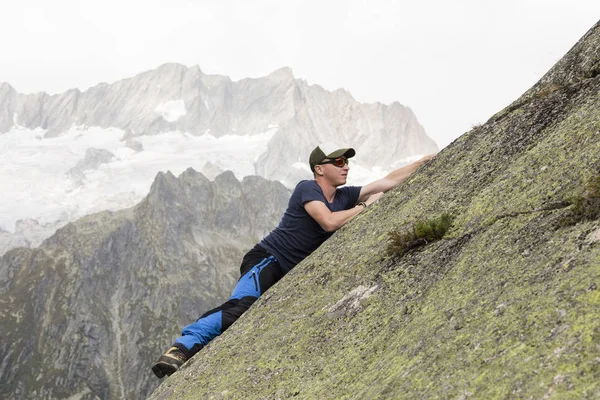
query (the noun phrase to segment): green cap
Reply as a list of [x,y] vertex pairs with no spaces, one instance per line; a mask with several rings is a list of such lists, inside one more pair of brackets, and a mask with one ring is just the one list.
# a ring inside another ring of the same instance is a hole
[[311,153],[309,159],[309,164],[311,169],[314,173],[314,167],[319,164],[326,159],[333,159],[344,156],[347,158],[353,157],[356,153],[353,148],[342,148],[336,144],[331,142],[319,144]]

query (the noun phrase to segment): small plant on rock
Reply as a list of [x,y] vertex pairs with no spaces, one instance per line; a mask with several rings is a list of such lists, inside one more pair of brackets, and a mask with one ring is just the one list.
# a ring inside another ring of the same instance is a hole
[[402,257],[405,253],[414,248],[425,245],[431,242],[441,239],[449,229],[451,227],[453,218],[450,213],[444,213],[437,217],[424,220],[420,220],[414,223],[412,227],[402,230],[395,230],[388,233],[389,237],[387,251],[387,256],[398,257]]

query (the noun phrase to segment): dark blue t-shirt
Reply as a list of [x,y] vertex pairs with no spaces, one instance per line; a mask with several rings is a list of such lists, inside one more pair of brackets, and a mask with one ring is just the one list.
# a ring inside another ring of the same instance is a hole
[[321,227],[308,213],[304,208],[304,204],[310,201],[321,201],[333,212],[350,209],[355,206],[358,200],[361,188],[357,186],[348,186],[337,189],[332,203],[328,202],[316,180],[301,181],[296,187],[290,198],[288,206],[277,228],[264,238],[259,245],[276,257],[284,273],[288,271],[319,247],[319,246],[334,233],[324,231]]

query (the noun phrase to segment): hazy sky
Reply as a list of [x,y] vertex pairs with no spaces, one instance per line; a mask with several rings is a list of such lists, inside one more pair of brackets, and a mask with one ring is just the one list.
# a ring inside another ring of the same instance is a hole
[[263,76],[283,66],[291,67],[295,76],[330,90],[345,88],[360,102],[400,102],[413,110],[429,135],[442,147],[504,107],[530,87],[555,63],[597,22],[600,16],[600,0],[564,0],[444,1],[440,0],[400,1],[361,0],[347,1],[264,1],[121,0],[85,1],[2,0],[0,7],[0,81],[8,82],[21,94],[42,91],[57,93],[75,87],[85,89],[100,82],[110,83],[171,62],[200,66],[204,73],[227,75],[234,79]]

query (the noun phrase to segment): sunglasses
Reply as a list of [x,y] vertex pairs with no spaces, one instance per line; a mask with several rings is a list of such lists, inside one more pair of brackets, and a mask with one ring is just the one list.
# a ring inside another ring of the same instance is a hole
[[337,158],[332,160],[326,161],[321,162],[319,165],[326,164],[332,164],[337,167],[341,168],[345,166],[345,165],[349,165],[349,160],[341,157],[342,158]]

